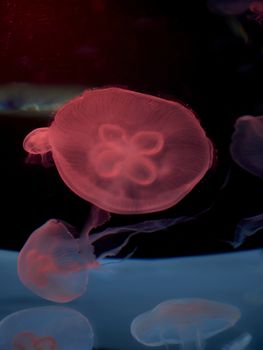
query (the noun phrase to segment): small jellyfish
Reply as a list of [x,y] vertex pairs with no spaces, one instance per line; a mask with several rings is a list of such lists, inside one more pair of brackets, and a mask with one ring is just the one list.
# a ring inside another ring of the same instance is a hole
[[173,344],[179,344],[183,350],[192,349],[203,350],[205,347],[205,340],[233,326],[240,319],[240,312],[238,308],[234,306],[204,299],[175,299],[165,301],[159,304],[151,310],[144,313],[136,317],[131,324],[131,333],[137,341],[147,346],[157,346]]
[[242,14],[246,12],[247,11],[249,6],[250,0],[208,0],[208,6],[210,10],[219,14],[229,16],[237,16]]
[[[22,283],[36,294],[48,300],[59,302],[68,302],[80,296],[85,292],[88,281],[88,270],[100,267],[99,259],[118,254],[132,236],[142,232],[155,232],[181,222],[189,221],[202,214],[202,212],[192,217],[185,216],[169,219],[154,220],[146,221],[133,225],[118,227],[109,227],[100,232],[94,233],[90,235],[90,231],[108,221],[110,217],[108,213],[102,210],[97,207],[93,207],[88,221],[80,236],[72,226],[61,220],[51,219],[32,233],[19,254],[18,259],[18,274]],[[106,236],[125,232],[130,233],[122,244],[102,253],[96,258],[94,248],[94,243],[98,240]]]
[[247,346],[251,343],[252,339],[252,335],[246,332],[245,332],[229,343],[223,346],[222,350],[243,350],[247,349]]
[[51,152],[55,164],[62,179],[71,190],[84,199],[109,212],[124,214],[146,213],[160,211],[173,206],[189,193],[211,167],[213,158],[213,148],[198,120],[192,111],[179,103],[144,94],[118,88],[107,88],[87,91],[83,95],[72,100],[59,110],[49,128],[34,129],[24,140],[24,149],[33,157],[40,154],[45,162],[45,154]]
[[232,140],[230,148],[230,152],[234,161],[241,167],[251,173],[263,179],[263,116],[255,117],[246,115],[238,118],[235,124],[235,132],[233,133]]
[[7,350],[91,350],[93,345],[94,336],[92,328],[87,318],[77,311],[69,308],[54,306],[48,306],[46,307],[41,307],[25,309],[9,315],[0,321],[0,349]]
[[94,207],[87,225],[85,229],[86,234],[79,238],[75,229],[70,225],[63,221],[52,219],[48,221],[43,225],[32,233],[18,256],[18,275],[23,284],[40,296],[46,299],[58,302],[67,302],[76,298],[84,293],[88,280],[88,270],[99,265],[94,254],[93,241],[89,239],[89,234],[90,230],[102,224],[109,219],[109,215],[104,211]]

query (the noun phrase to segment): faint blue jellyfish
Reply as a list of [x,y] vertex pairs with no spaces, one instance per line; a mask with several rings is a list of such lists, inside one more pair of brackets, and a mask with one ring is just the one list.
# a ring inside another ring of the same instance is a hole
[[254,117],[246,115],[238,118],[235,124],[235,132],[233,133],[232,140],[230,148],[230,152],[234,161],[241,167],[251,173],[263,179],[263,116]]
[[247,349],[247,346],[251,343],[252,339],[252,335],[246,332],[245,332],[229,343],[223,346],[222,350],[243,350]]
[[231,16],[235,16],[240,15],[244,13],[248,10],[249,4],[251,0],[208,0],[208,6],[210,10],[219,14],[224,15]]
[[233,326],[240,318],[240,311],[237,307],[230,305],[204,299],[176,299],[165,301],[159,304],[151,310],[139,315],[132,321],[130,329],[133,336],[137,341],[147,346],[157,346],[173,344],[179,344],[182,350],[194,349],[201,350],[205,348],[205,340]]
[[93,346],[94,334],[88,319],[79,312],[70,308],[54,306],[41,307],[26,309],[9,315],[0,321],[0,349],[7,350],[91,350]]
[[245,242],[247,238],[255,234],[261,230],[263,229],[263,213],[260,214],[255,216],[244,218],[238,223],[234,233],[234,237],[232,241],[227,241],[227,243],[230,243],[235,249],[239,247]]
[[[38,295],[49,300],[59,302],[68,302],[80,296],[85,292],[88,281],[88,271],[100,266],[99,260],[109,256],[114,256],[119,253],[133,235],[144,232],[155,232],[173,225],[180,222],[184,222],[195,218],[197,216],[191,217],[183,216],[177,218],[145,221],[137,224],[119,227],[109,227],[100,232],[90,234],[91,230],[102,225],[109,220],[110,216],[108,213],[96,207],[93,207],[88,222],[80,235],[72,226],[61,220],[51,219],[32,233],[18,256],[18,274],[20,279],[24,285]],[[122,244],[103,253],[96,257],[94,250],[94,243],[98,240],[106,236],[125,232],[130,234]]]

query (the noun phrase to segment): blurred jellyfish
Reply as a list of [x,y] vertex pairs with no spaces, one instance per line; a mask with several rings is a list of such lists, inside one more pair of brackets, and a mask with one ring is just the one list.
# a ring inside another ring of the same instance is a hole
[[238,308],[234,306],[220,303],[204,299],[175,299],[165,301],[159,304],[154,308],[136,317],[131,324],[131,333],[137,341],[147,346],[158,346],[172,344],[180,344],[182,349],[192,349],[203,350],[205,347],[205,340],[233,326],[240,319],[240,312]]
[[234,235],[234,239],[231,241],[226,241],[231,244],[235,249],[239,247],[244,243],[247,238],[253,235],[259,231],[262,230],[263,226],[263,213],[252,217],[245,218],[240,221],[237,226]]
[[[85,292],[88,281],[88,271],[101,265],[98,260],[110,256],[114,256],[119,253],[133,235],[143,232],[153,232],[161,230],[180,222],[189,221],[202,214],[203,212],[191,217],[184,216],[171,219],[151,220],[132,225],[120,227],[110,227],[100,232],[94,233],[90,235],[90,231],[95,228],[104,224],[110,217],[108,213],[96,207],[93,207],[88,221],[80,236],[72,226],[63,221],[54,219],[50,220],[33,232],[25,244],[18,257],[18,274],[20,279],[24,285],[38,295],[49,300],[59,302],[68,302],[80,296]],[[126,232],[130,234],[121,245],[104,252],[96,258],[94,250],[94,243],[98,240],[106,236]]]
[[20,114],[24,112],[38,114],[46,114],[57,109],[75,96],[79,94],[82,89],[82,86],[66,86],[42,85],[23,83],[10,83],[6,84],[0,85],[0,113],[6,113],[11,112]]
[[228,344],[227,344],[224,346],[223,346],[222,350],[245,350],[247,347],[251,342],[252,338],[251,334],[247,333],[244,333],[242,334]]
[[[228,19],[227,23],[230,29],[233,33],[236,36],[241,39],[242,39],[247,45],[249,41],[249,37],[248,34],[243,25],[236,17],[232,17]],[[249,65],[242,65],[240,68],[240,70],[249,68]]]
[[249,4],[251,0],[208,0],[208,6],[210,9],[212,11],[222,15],[233,16],[235,16],[240,15],[244,13],[248,10]]
[[246,115],[238,118],[235,124],[235,132],[233,133],[232,140],[230,148],[230,152],[234,161],[241,167],[251,173],[263,179],[263,116],[255,117]]
[[91,350],[93,345],[93,340],[94,336],[92,328],[87,318],[77,311],[69,308],[54,306],[47,306],[27,309],[11,314],[4,318],[0,323],[0,349],[7,350]]
[[213,148],[198,120],[192,111],[179,103],[144,94],[118,88],[108,88],[88,91],[81,96],[72,100],[58,111],[53,122],[49,128],[34,129],[24,140],[24,148],[32,157],[39,154],[44,155],[51,151],[56,167],[63,180],[69,188],[79,196],[105,210],[116,213],[125,214],[146,213],[164,210],[174,205],[187,195],[202,178],[211,166],[213,157]]
[[252,14],[248,16],[250,18],[260,23],[263,21],[263,0],[251,0],[249,5],[249,9]]

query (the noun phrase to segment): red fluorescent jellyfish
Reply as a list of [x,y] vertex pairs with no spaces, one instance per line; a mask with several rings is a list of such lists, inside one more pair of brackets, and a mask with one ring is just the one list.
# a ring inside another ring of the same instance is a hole
[[179,103],[144,94],[118,88],[106,88],[88,91],[81,96],[72,100],[59,110],[49,128],[39,128],[28,134],[24,141],[24,149],[31,155],[41,155],[44,160],[45,155],[51,151],[56,166],[63,180],[71,190],[84,199],[107,211],[122,214],[149,213],[163,210],[174,205],[187,195],[202,178],[211,166],[213,155],[213,148],[198,120],[191,110]]
[[52,219],[47,222],[32,233],[18,256],[18,274],[20,279],[25,286],[30,289],[36,294],[48,300],[59,302],[68,302],[80,296],[85,292],[88,279],[88,270],[99,266],[94,253],[93,240],[88,238],[90,230],[102,224],[109,219],[109,214],[97,208],[94,208],[88,222],[85,236],[77,237],[76,232],[73,227],[63,221]]

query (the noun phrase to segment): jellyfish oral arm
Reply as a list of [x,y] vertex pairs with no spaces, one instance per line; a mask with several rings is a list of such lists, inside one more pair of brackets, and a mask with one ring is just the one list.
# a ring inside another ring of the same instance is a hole
[[229,343],[223,346],[224,347],[220,350],[245,350],[252,340],[252,335],[246,332],[242,334]]
[[88,253],[87,257],[88,259],[91,251],[93,254],[94,249],[92,245],[93,241],[91,238],[90,234],[91,230],[98,227],[103,225],[105,223],[110,220],[110,213],[107,212],[101,209],[96,206],[92,206],[88,221],[87,222],[82,231],[78,240],[80,254],[85,257]]
[[209,208],[193,216],[182,216],[174,218],[155,220],[144,221],[133,225],[118,227],[112,227],[108,228],[101,232],[92,234],[93,235],[88,236],[88,241],[90,245],[96,242],[96,241],[109,235],[117,234],[122,233],[130,233],[130,234],[121,245],[103,253],[98,257],[100,259],[111,256],[116,256],[126,245],[133,236],[140,233],[151,233],[166,229],[177,224],[189,221],[194,219],[208,211],[211,208]]
[[255,234],[263,228],[263,213],[260,214],[252,217],[243,218],[242,221],[241,219],[237,225],[234,235],[234,237],[233,241],[225,241],[230,244],[231,244],[234,249],[238,248],[245,242],[247,238]]
[[102,209],[94,205],[93,205],[91,209],[91,210],[88,221],[87,222],[82,231],[83,231],[84,235],[89,235],[90,231],[93,229],[103,225],[104,224],[109,221],[111,217],[109,212],[105,211]]
[[195,327],[190,327],[192,328],[187,328],[185,332],[183,331],[181,331],[180,335],[181,341],[181,345],[180,343],[181,349],[179,350],[204,350],[205,348],[205,340],[201,333],[199,329]]

